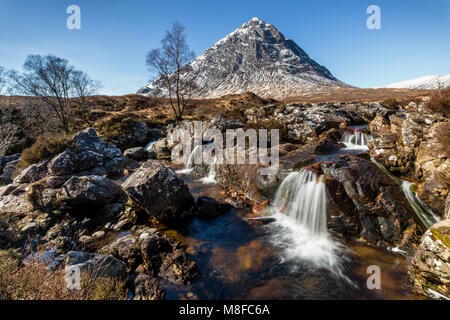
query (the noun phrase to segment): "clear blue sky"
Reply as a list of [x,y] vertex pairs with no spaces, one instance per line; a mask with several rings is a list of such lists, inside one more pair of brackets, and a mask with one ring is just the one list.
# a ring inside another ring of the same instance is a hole
[[[129,0],[28,0],[0,0],[0,65],[9,68],[20,69],[28,54],[55,54],[65,58],[103,84],[102,94],[131,94],[153,77],[147,70],[145,64],[146,53],[151,49],[159,46],[161,38],[174,21],[178,20],[186,26],[190,47],[199,55],[212,44],[255,16],[275,25],[285,36],[292,39],[320,64],[324,65],[339,79],[358,87],[372,87],[432,74],[450,74],[450,0],[385,0],[308,1],[262,0],[180,0],[137,1]],[[381,9],[382,30],[368,30],[366,26],[366,7],[376,3]],[[67,30],[66,25],[66,8],[73,3],[81,7],[81,30]]]

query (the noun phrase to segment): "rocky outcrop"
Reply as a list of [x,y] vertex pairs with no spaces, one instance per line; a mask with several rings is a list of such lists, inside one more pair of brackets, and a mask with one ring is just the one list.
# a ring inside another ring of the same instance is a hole
[[450,170],[449,147],[450,123],[442,120],[438,115],[428,113],[412,111],[407,113],[405,117],[391,115],[388,120],[378,115],[370,124],[368,128],[375,140],[368,143],[371,156],[392,172],[420,180],[417,190],[417,196],[427,204],[437,214],[444,216],[444,203],[450,183]]
[[[409,235],[412,229],[419,222],[397,183],[387,176],[374,164],[370,161],[359,157],[351,156],[345,156],[335,162],[326,162],[320,163],[320,169],[327,175],[335,179],[339,182],[346,194],[352,201],[356,207],[356,211],[349,207],[345,207],[341,210],[349,223],[360,229],[360,236],[368,242],[386,247],[398,246],[407,251],[411,251]],[[342,202],[336,196],[335,187],[329,191],[338,206],[350,202],[346,201]]]
[[99,176],[92,175],[90,176],[84,176],[80,177],[74,176],[64,183],[57,196],[58,201],[72,207],[80,207],[85,206],[96,207],[103,206],[112,202],[119,200],[124,197],[124,193],[119,185],[113,181]]
[[97,134],[94,129],[89,128],[79,132],[73,139],[72,142],[73,147],[69,148],[52,158],[33,165],[24,170],[15,178],[14,182],[19,183],[30,183],[38,181],[48,176],[69,176],[90,171],[100,174],[116,173],[117,166],[113,168],[108,164],[114,160],[122,158],[121,150],[112,144],[104,142]]
[[351,124],[351,119],[344,113],[337,112],[326,105],[318,105],[310,106],[291,104],[274,112],[274,119],[286,123],[288,131],[288,137],[302,144],[312,142],[317,139],[319,135],[333,128],[337,128]]
[[417,196],[425,202],[436,212],[440,213],[441,216],[444,216],[445,206],[445,199],[449,193],[450,183],[450,122],[439,122],[434,124],[426,131],[418,148],[415,164],[415,170],[418,177],[425,182],[419,184]]
[[145,163],[122,184],[122,188],[128,195],[130,199],[152,216],[163,222],[174,223],[178,222],[191,214],[189,211],[195,202],[193,198],[184,182],[178,177],[173,170],[159,161],[154,160],[150,160]]
[[421,243],[414,256],[409,272],[410,279],[413,284],[415,289],[420,293],[436,298],[443,297],[450,299],[450,219],[438,222],[426,231],[421,240]]

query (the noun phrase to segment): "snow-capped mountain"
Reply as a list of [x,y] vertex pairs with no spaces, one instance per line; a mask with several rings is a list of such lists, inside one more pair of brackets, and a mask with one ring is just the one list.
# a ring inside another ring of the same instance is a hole
[[433,75],[427,76],[405,81],[395,83],[384,86],[384,88],[397,88],[418,89],[424,89],[429,90],[438,89],[439,87],[444,88],[450,86],[450,74],[445,76]]
[[[230,94],[237,94],[250,91],[262,97],[271,97],[276,98],[306,94],[316,91],[329,90],[336,87],[351,87],[337,79],[324,67],[314,61],[293,41],[284,37],[273,25],[266,23],[257,17],[252,19],[219,41],[190,63],[191,69],[186,76],[189,80],[195,81],[198,87],[195,97],[200,98],[215,98]],[[141,94],[163,97],[168,96],[161,84],[161,80],[159,77],[137,92]]]

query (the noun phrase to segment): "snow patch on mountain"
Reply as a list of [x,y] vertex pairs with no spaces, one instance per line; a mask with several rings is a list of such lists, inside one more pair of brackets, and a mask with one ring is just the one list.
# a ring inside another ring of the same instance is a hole
[[405,81],[394,83],[384,86],[384,88],[398,88],[415,89],[419,89],[432,90],[440,88],[438,87],[444,88],[450,86],[450,74],[445,76],[433,75],[427,76],[413,79]]
[[[284,37],[274,26],[255,17],[228,35],[218,41],[210,48],[190,63],[191,71],[185,75],[187,79],[195,81],[199,89],[196,93],[195,98],[217,98],[229,94],[238,94],[250,91],[262,97],[269,97],[278,98],[327,91],[339,87],[351,87],[337,79],[324,67],[314,61],[293,41]],[[162,84],[162,79],[158,77],[146,86],[140,89],[138,93],[151,96],[165,97],[169,96]]]

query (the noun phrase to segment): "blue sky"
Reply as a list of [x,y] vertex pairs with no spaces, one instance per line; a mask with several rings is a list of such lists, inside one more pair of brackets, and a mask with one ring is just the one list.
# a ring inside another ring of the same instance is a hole
[[[145,54],[151,49],[159,46],[161,38],[174,21],[178,20],[186,26],[189,44],[198,56],[215,42],[255,16],[275,25],[285,36],[292,39],[320,64],[325,66],[340,80],[359,87],[372,87],[432,74],[450,74],[450,0],[409,1],[391,0],[303,1],[229,0],[225,1],[207,0],[129,1],[123,0],[38,0],[0,0],[0,65],[9,68],[21,69],[27,54],[55,54],[68,59],[73,64],[103,84],[101,94],[120,94],[133,93],[152,78],[145,65]],[[73,3],[81,7],[81,30],[67,30],[66,25],[66,8]],[[371,3],[381,7],[381,30],[368,30],[366,26],[367,8]]]

